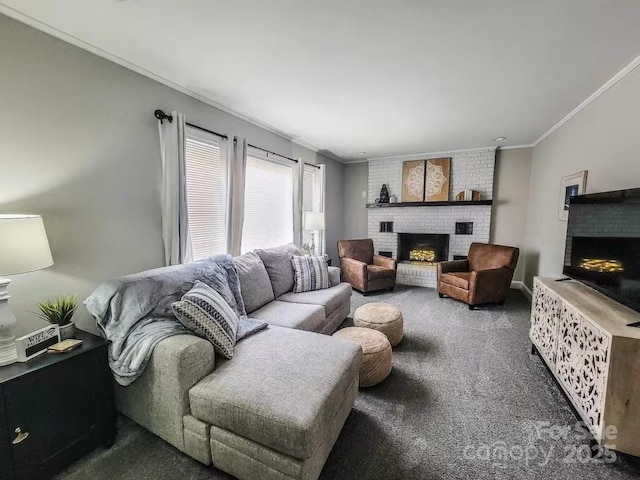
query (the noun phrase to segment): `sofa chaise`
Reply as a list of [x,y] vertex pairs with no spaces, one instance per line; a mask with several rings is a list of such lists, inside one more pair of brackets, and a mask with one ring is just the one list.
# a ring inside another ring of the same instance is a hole
[[234,259],[248,316],[268,323],[268,328],[243,340],[236,345],[233,359],[227,360],[215,355],[212,344],[194,335],[174,335],[158,343],[144,372],[140,378],[127,387],[116,385],[116,403],[119,411],[203,464],[210,464],[240,479],[314,479],[318,477],[356,398],[361,354],[359,345],[330,337],[350,312],[351,285],[339,281],[339,269],[330,267],[331,285],[329,289],[293,294],[293,271],[289,256],[300,253],[294,245],[287,246],[252,252]]

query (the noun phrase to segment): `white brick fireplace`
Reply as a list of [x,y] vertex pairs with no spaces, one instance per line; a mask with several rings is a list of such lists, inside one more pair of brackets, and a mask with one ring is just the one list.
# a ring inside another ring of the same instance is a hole
[[[452,205],[450,206],[421,206],[368,208],[368,236],[373,239],[376,253],[383,251],[391,252],[393,257],[397,259],[397,233],[420,233],[449,234],[449,259],[453,259],[455,255],[466,255],[471,242],[488,242],[490,235],[492,205]],[[495,161],[495,148],[463,151],[456,151],[379,159],[369,161],[368,203],[374,203],[379,194],[382,184],[386,184],[390,194],[395,194],[399,203],[401,199],[402,165],[404,161],[434,158],[451,157],[450,189],[449,200],[454,200],[457,193],[463,190],[473,189],[481,192],[481,200],[492,200],[493,196]],[[435,288],[436,284],[435,267],[409,264],[398,265],[397,283]],[[473,222],[473,234],[456,234],[455,226],[456,222]],[[380,232],[380,222],[393,222],[393,232]]]

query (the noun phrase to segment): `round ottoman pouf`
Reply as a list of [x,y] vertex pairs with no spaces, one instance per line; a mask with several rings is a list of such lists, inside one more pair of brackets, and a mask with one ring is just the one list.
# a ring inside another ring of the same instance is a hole
[[356,309],[353,320],[355,326],[377,330],[385,334],[392,346],[398,345],[403,337],[403,316],[399,309],[395,306],[387,303],[377,302],[362,305]]
[[361,347],[363,354],[362,359],[362,363],[359,374],[359,385],[362,387],[368,387],[376,385],[383,381],[390,374],[392,367],[392,352],[391,345],[385,335],[378,331],[365,328],[355,327],[349,327],[336,331],[333,335],[334,337],[358,343]]

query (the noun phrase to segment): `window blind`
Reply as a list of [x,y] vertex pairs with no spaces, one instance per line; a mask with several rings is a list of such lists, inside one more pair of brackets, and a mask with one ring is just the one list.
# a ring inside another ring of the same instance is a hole
[[218,138],[192,129],[187,129],[185,154],[186,164],[187,204],[193,259],[198,260],[212,255],[226,252],[226,206],[225,171],[221,144]]
[[248,155],[245,190],[245,205],[242,247],[243,253],[259,248],[266,248],[283,244],[293,242],[293,170],[291,166]]

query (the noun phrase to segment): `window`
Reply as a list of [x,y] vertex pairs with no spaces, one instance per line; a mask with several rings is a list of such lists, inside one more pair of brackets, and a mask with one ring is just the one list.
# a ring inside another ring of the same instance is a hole
[[218,137],[192,128],[187,128],[185,153],[186,168],[187,204],[193,260],[198,260],[212,255],[226,252],[226,208],[225,167],[223,157],[222,146]]
[[248,252],[258,248],[266,248],[283,244],[293,242],[293,167],[289,164],[284,164],[249,153],[247,160],[247,166],[245,188],[245,206],[242,242],[242,253]]

